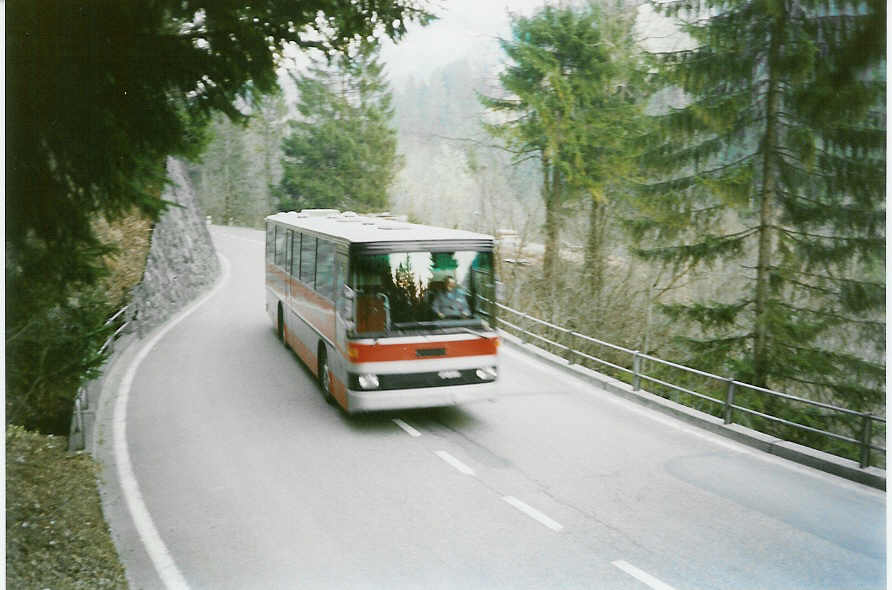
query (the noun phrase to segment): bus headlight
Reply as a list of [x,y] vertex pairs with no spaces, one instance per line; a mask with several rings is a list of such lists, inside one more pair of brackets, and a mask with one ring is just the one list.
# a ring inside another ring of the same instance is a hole
[[497,375],[497,368],[494,366],[490,367],[484,367],[476,370],[477,377],[481,380],[488,381],[496,379]]
[[358,383],[362,389],[375,389],[379,387],[379,381],[378,377],[374,374],[363,374],[358,376]]

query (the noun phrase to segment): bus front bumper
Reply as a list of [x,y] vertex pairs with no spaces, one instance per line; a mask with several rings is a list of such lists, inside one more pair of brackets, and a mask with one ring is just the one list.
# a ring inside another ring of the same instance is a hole
[[463,385],[418,388],[412,389],[347,391],[348,402],[347,407],[349,413],[354,413],[381,410],[447,406],[477,401],[494,399],[498,394],[497,381],[492,382]]

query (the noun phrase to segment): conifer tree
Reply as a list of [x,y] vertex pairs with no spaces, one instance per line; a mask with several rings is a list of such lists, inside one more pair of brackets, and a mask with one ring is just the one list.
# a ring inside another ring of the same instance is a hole
[[248,122],[232,121],[222,113],[215,116],[207,129],[208,143],[202,153],[201,160],[190,167],[199,206],[215,223],[260,227],[265,216],[277,210],[278,202],[273,200],[280,175],[281,146],[287,114],[287,105],[283,93],[276,92],[265,96],[250,108]]
[[205,214],[210,215],[216,223],[228,225],[250,225],[252,221],[249,210],[250,204],[245,200],[261,198],[250,187],[249,175],[251,170],[246,155],[246,130],[243,125],[232,122],[222,114],[215,117],[208,129],[210,138],[207,148],[203,152],[202,165],[199,170],[201,178],[196,189],[198,200]]
[[285,44],[340,52],[359,40],[384,35],[399,39],[410,20],[429,21],[421,0],[389,0],[288,2],[268,0],[250,2],[187,0],[73,2],[66,0],[21,1],[6,4],[6,181],[5,188],[7,419],[35,428],[57,429],[61,419],[48,426],[39,417],[70,411],[76,386],[101,364],[102,355],[96,354],[104,333],[103,322],[109,311],[95,292],[104,271],[102,257],[111,249],[98,238],[94,227],[96,218],[117,219],[136,209],[157,217],[165,206],[161,196],[166,177],[165,160],[169,155],[194,156],[200,151],[203,126],[216,111],[241,120],[237,99],[251,99],[276,88],[276,57]]
[[575,165],[570,168],[572,184],[581,188],[588,201],[589,215],[583,272],[583,284],[595,304],[589,308],[599,317],[604,311],[603,291],[607,280],[607,255],[612,246],[609,242],[619,216],[628,207],[627,203],[635,182],[641,179],[636,157],[640,152],[639,139],[645,131],[648,120],[644,115],[642,107],[647,97],[648,85],[641,68],[641,49],[637,46],[634,31],[635,12],[618,5],[610,6],[606,2],[601,6],[593,1],[593,9],[597,16],[603,44],[609,48],[599,81],[589,92],[589,110],[575,130],[579,139]]
[[[499,78],[506,95],[502,98],[480,97],[483,104],[504,119],[486,126],[489,132],[503,139],[520,161],[530,158],[539,159],[543,175],[542,197],[545,205],[545,253],[543,273],[546,284],[554,284],[559,257],[559,233],[562,217],[568,204],[583,198],[591,199],[597,215],[606,201],[606,187],[622,178],[622,162],[630,161],[628,140],[635,132],[638,108],[627,92],[635,70],[628,67],[631,48],[630,22],[621,20],[618,13],[609,15],[593,3],[586,9],[547,6],[531,17],[516,17],[512,23],[512,38],[500,43],[510,62]],[[596,253],[588,259],[595,269],[600,254]],[[589,283],[600,282],[596,271]],[[599,250],[599,244],[593,244],[589,251]]]
[[696,0],[655,4],[656,9],[681,20],[695,47],[656,55],[662,80],[683,90],[683,100],[660,116],[660,134],[649,139],[654,147],[644,159],[655,180],[644,188],[638,207],[642,215],[629,224],[644,241],[639,254],[677,268],[711,268],[725,287],[716,299],[665,307],[672,317],[692,320],[699,330],[688,341],[694,363],[713,372],[725,371],[754,385],[835,397],[856,409],[872,409],[882,402],[884,385],[885,87],[885,2],[881,0],[828,2],[813,0]]
[[248,128],[250,140],[249,148],[259,157],[259,181],[260,189],[263,195],[263,201],[259,208],[264,216],[277,210],[278,203],[275,190],[281,176],[281,167],[282,141],[286,132],[284,123],[288,117],[288,106],[283,93],[279,92],[265,98],[252,113],[251,120]]
[[281,195],[280,208],[284,210],[308,208],[339,208],[373,211],[387,208],[389,190],[401,165],[401,160],[397,153],[396,131],[390,126],[393,117],[392,96],[378,58],[378,47],[366,44],[353,56],[341,55],[330,64],[318,59],[308,73],[295,79],[300,96],[298,107],[301,119],[290,122],[291,132],[283,141],[283,175],[279,188]]

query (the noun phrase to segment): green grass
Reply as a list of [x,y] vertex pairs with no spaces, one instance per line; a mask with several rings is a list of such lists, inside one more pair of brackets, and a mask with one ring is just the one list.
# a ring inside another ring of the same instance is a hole
[[7,572],[6,587],[20,589],[66,589],[127,588],[125,572],[120,562],[102,513],[96,478],[98,466],[87,453],[67,453],[67,440],[63,437],[41,435],[8,424],[6,434],[6,564]]

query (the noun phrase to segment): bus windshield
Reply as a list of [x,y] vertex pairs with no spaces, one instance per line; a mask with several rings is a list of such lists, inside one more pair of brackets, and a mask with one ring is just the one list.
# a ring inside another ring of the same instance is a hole
[[446,252],[401,252],[355,256],[351,262],[351,287],[354,292],[355,332],[366,334],[436,330],[456,330],[486,327],[486,319],[491,315],[490,302],[494,300],[494,284],[491,252],[469,251]]

